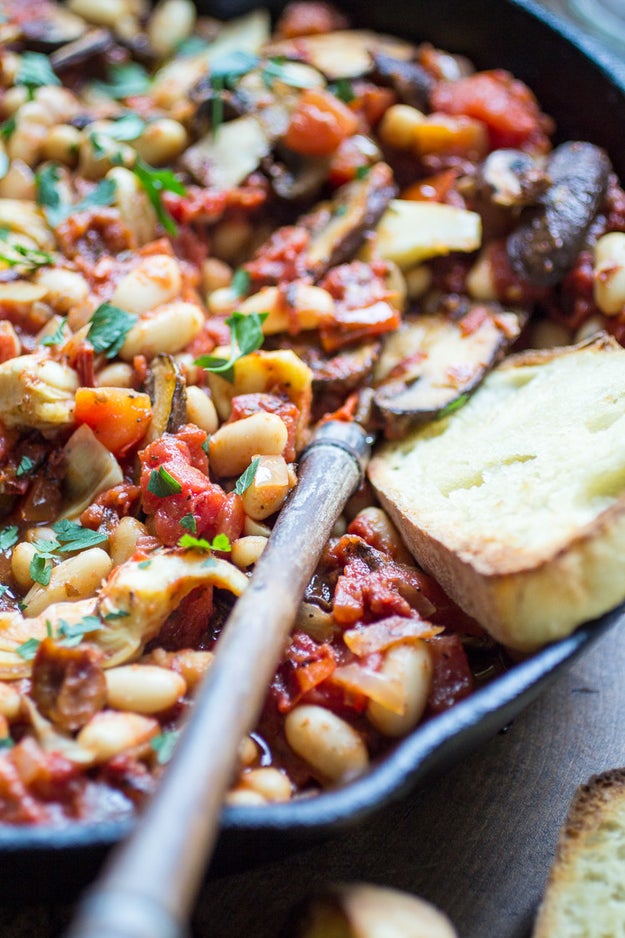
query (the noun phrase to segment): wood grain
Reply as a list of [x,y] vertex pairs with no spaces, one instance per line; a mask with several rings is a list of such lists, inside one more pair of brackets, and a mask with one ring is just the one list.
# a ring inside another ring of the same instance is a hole
[[[625,745],[620,716],[625,706],[625,629],[610,632],[508,728],[427,788],[419,787],[409,798],[382,812],[363,826],[341,837],[243,874],[219,878],[205,884],[196,909],[194,927],[195,938],[275,938],[293,903],[326,882],[365,880],[395,886],[424,896],[446,910],[463,938],[484,938],[488,933],[503,938],[527,938],[555,847],[557,835],[575,787],[593,773],[625,764]],[[70,909],[36,906],[20,913],[0,908],[0,934],[5,938],[54,938],[69,921]]]

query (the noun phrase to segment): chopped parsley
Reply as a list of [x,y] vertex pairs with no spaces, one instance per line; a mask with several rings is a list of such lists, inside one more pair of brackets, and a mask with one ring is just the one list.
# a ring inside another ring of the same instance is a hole
[[178,546],[185,548],[195,549],[203,551],[213,551],[230,552],[232,548],[229,538],[224,534],[217,534],[214,539],[210,542],[202,538],[198,538],[185,534],[178,540]]
[[[52,564],[50,560],[49,554],[42,552],[36,552],[33,556],[30,562],[29,569],[30,575],[33,581],[43,586],[48,586],[50,581],[52,569]],[[38,541],[36,545],[46,542]]]
[[80,524],[66,519],[64,519],[52,524],[52,528],[55,533],[60,545],[57,549],[61,552],[71,552],[81,550],[95,546],[104,542],[107,540],[107,535],[98,531],[87,528]]
[[78,646],[83,640],[85,635],[99,630],[103,627],[99,617],[92,615],[85,615],[79,622],[73,623],[69,623],[64,620],[60,620],[57,639],[57,643],[67,648],[72,648]]
[[205,452],[206,455],[209,455],[210,443],[210,435],[207,435],[206,438],[201,445],[201,449]]
[[264,339],[262,325],[269,313],[257,313],[245,314],[234,312],[225,322],[230,326],[232,339],[230,359],[224,359],[210,355],[201,356],[194,363],[212,373],[218,374],[230,382],[234,382],[234,365],[239,359],[261,347]]
[[239,298],[245,296],[248,292],[250,285],[250,274],[243,268],[238,268],[234,273],[230,286],[231,292]]
[[154,750],[157,756],[157,761],[159,765],[163,765],[169,762],[171,758],[180,734],[180,730],[174,730],[172,731],[167,731],[157,736],[153,737],[150,741],[151,748]]
[[195,517],[192,513],[188,513],[180,519],[180,525],[187,531],[194,535],[197,533],[197,525]]
[[470,395],[466,392],[450,402],[439,412],[438,417],[439,418],[445,417],[454,412],[462,407],[468,402]]
[[13,114],[6,120],[0,125],[0,136],[5,140],[9,140],[15,130],[16,126],[16,116],[17,115]]
[[0,738],[0,750],[13,748],[14,742],[10,736]]
[[355,177],[357,180],[361,180],[367,177],[372,167],[368,165],[362,165],[356,168]]
[[89,136],[96,158],[100,158],[106,154],[106,141],[122,142],[135,140],[145,130],[146,121],[138,115],[132,112],[128,112],[123,114],[112,123],[104,130],[97,132],[92,132]]
[[47,219],[52,227],[56,227],[71,215],[88,209],[92,207],[110,205],[116,193],[116,182],[111,179],[103,179],[82,199],[77,203],[63,203],[57,184],[60,178],[60,169],[55,163],[41,168],[35,175],[37,190],[37,201],[44,209]]
[[127,611],[122,609],[112,611],[104,616],[104,618],[107,622],[110,621],[115,621],[119,619],[129,617],[130,613]]
[[253,482],[260,462],[260,457],[255,457],[236,482],[234,490],[236,494],[241,495],[248,489]]
[[137,316],[129,313],[105,301],[96,310],[92,317],[87,337],[96,352],[104,352],[107,359],[114,358],[122,347],[128,333],[137,320]]
[[[54,264],[54,258],[49,253],[33,248],[29,248],[19,244],[13,244],[8,246],[10,253],[4,251],[0,251],[0,259],[10,267],[18,267],[29,268],[33,270],[46,266]],[[3,242],[7,239],[2,238]]]
[[179,181],[170,169],[156,169],[152,167],[139,157],[132,168],[155,211],[158,218],[166,232],[173,236],[178,232],[176,224],[162,202],[162,193],[167,191],[180,195],[185,195],[187,191],[185,186]]
[[45,336],[41,341],[40,344],[44,346],[54,346],[62,343],[64,340],[65,327],[67,323],[67,317],[63,317],[60,321],[55,331],[49,335]]
[[24,52],[21,57],[15,84],[26,87],[29,99],[33,100],[35,88],[53,85],[60,85],[61,81],[52,69],[48,56],[35,52]]
[[147,487],[149,492],[160,498],[180,493],[183,490],[181,484],[169,473],[165,467],[161,465],[158,469],[152,470]]
[[237,80],[247,73],[258,64],[259,60],[257,56],[242,50],[234,50],[217,57],[210,65],[210,82],[214,93],[211,105],[211,121],[213,134],[216,134],[223,121],[223,101],[222,92],[227,88],[233,88]]
[[19,478],[29,474],[35,467],[36,463],[32,459],[25,455],[21,457],[20,461],[16,470],[16,476]]
[[190,57],[205,52],[210,45],[210,42],[197,34],[190,36],[179,44],[176,49],[176,56],[183,57]]
[[329,89],[337,98],[347,104],[351,103],[356,97],[351,81],[345,78],[339,78]]
[[94,82],[92,87],[99,92],[111,98],[119,99],[146,94],[151,86],[151,79],[147,72],[140,64],[133,62],[127,64],[111,66],[109,70],[109,83]]
[[12,547],[17,543],[18,537],[18,525],[12,525],[0,530],[0,551],[6,550]]

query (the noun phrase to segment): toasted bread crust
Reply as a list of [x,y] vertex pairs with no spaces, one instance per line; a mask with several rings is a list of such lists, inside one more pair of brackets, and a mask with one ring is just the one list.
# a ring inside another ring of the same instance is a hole
[[[547,467],[550,498],[544,536],[517,542],[500,532],[501,518],[496,508],[498,497],[503,504],[508,498],[525,521],[523,499],[524,467],[513,475],[515,490],[507,490],[497,481],[496,497],[484,504],[494,506],[491,517],[480,516],[475,526],[468,522],[465,531],[439,492],[434,492],[431,504],[412,479],[424,477],[420,464],[423,452],[429,455],[432,430],[424,429],[402,444],[386,446],[372,461],[368,473],[380,499],[418,562],[441,583],[450,596],[503,644],[521,651],[530,651],[570,633],[578,624],[599,616],[625,600],[625,451],[617,468],[617,493],[610,493],[609,506],[597,511],[589,510],[583,521],[569,524],[565,517],[561,536],[552,536],[549,522],[553,515],[551,504],[570,483],[569,473],[584,469],[567,467],[565,446],[561,465]],[[622,405],[619,397],[617,414],[625,414],[625,351],[610,339],[602,337],[594,342],[560,350],[536,351],[514,356],[496,371],[508,376],[520,375],[518,401],[523,399],[523,368],[537,369],[568,358],[578,365],[600,369],[608,356],[619,356],[611,361],[623,369]],[[471,416],[466,419],[467,447],[473,447],[468,473],[488,459],[488,453],[480,450],[481,423]],[[497,407],[498,385],[488,378],[484,390],[476,393],[478,413],[487,425],[490,406]],[[577,434],[574,389],[556,387],[557,394],[571,396],[571,421],[565,432]],[[489,481],[476,470],[480,482],[463,486],[488,492]],[[463,434],[455,426],[454,444],[462,448]],[[509,386],[502,407],[512,407]],[[439,467],[453,477],[454,466]],[[606,387],[605,396],[613,395],[613,382]],[[448,431],[442,426],[437,435],[441,437]],[[588,452],[588,463],[592,466],[593,452]],[[522,438],[517,451],[524,453]],[[435,475],[437,465],[427,468]],[[531,440],[531,427],[525,435]]]
[[[596,938],[608,934],[622,934],[625,924],[625,907],[621,898],[614,895],[614,886],[619,893],[619,883],[625,880],[625,863],[623,857],[625,841],[625,768],[618,768],[592,777],[575,792],[567,818],[562,828],[544,897],[537,916],[533,938]],[[596,893],[598,883],[602,895]]]

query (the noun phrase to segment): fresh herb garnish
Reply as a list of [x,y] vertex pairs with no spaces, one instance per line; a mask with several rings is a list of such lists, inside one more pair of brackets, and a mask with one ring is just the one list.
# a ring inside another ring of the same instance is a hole
[[223,54],[212,61],[210,67],[210,82],[214,93],[211,105],[211,122],[213,134],[217,134],[219,128],[223,122],[223,101],[222,92],[227,88],[233,88],[237,80],[247,73],[258,64],[258,57],[242,50],[234,50]]
[[356,97],[351,81],[345,78],[339,78],[329,89],[337,98],[347,104],[351,103]]
[[168,731],[154,737],[150,741],[150,745],[157,755],[157,761],[159,765],[163,765],[169,762],[171,758],[180,734],[179,730]]
[[109,70],[109,83],[94,82],[92,86],[97,91],[115,99],[120,99],[144,94],[149,91],[151,84],[150,76],[140,64],[134,62],[123,65],[113,65]]
[[137,319],[136,315],[129,313],[105,301],[98,307],[92,317],[87,337],[96,352],[104,352],[106,357],[110,359],[115,357],[123,345],[127,335]]
[[4,584],[0,584],[0,598],[9,590],[8,586]]
[[26,641],[16,648],[16,652],[25,660],[31,660],[34,658],[41,643],[40,639],[31,638]]
[[78,646],[83,640],[85,635],[99,630],[103,627],[99,617],[92,615],[86,615],[79,621],[75,623],[69,623],[64,620],[59,620],[59,625],[57,639],[57,643],[67,648],[72,648]]
[[182,490],[182,486],[167,470],[163,465],[156,469],[152,470],[147,487],[149,492],[159,497],[166,497],[171,495],[180,493]]
[[260,457],[255,457],[236,482],[234,490],[236,494],[241,495],[248,489],[253,482],[260,462]]
[[361,180],[367,177],[372,167],[368,165],[362,165],[357,167],[355,173],[355,177],[357,180]]
[[29,100],[33,99],[35,89],[39,87],[62,84],[60,80],[53,70],[49,59],[46,55],[35,52],[24,52],[21,57],[15,84],[26,87]]
[[116,184],[114,180],[108,179],[101,180],[92,191],[77,203],[63,203],[57,185],[60,178],[60,170],[56,164],[50,164],[37,171],[35,176],[37,188],[37,201],[44,208],[47,219],[52,227],[56,227],[70,215],[80,212],[92,207],[110,205],[115,195],[116,189]]
[[218,374],[230,382],[234,381],[234,365],[239,359],[261,347],[264,339],[262,325],[269,313],[258,313],[244,314],[235,311],[225,322],[230,326],[232,341],[231,354],[229,360],[209,355],[202,356],[196,360],[195,364],[212,373]]
[[64,333],[67,322],[67,317],[63,317],[60,321],[54,332],[46,336],[41,340],[40,344],[44,346],[54,346],[60,344],[64,341]]
[[232,550],[230,541],[227,535],[221,533],[216,535],[214,539],[210,542],[202,538],[197,538],[187,534],[181,536],[178,542],[178,547],[196,549],[203,551],[214,551],[229,552]]
[[177,47],[175,51],[176,56],[181,57],[190,57],[205,52],[210,45],[209,41],[198,35],[192,35],[180,43]]
[[303,89],[314,87],[316,83],[312,78],[293,71],[289,68],[289,64],[284,58],[276,57],[269,60],[263,68],[261,73],[263,81],[266,87],[273,88],[273,82],[277,79],[292,87]]
[[234,273],[230,286],[231,292],[239,298],[246,295],[250,286],[250,274],[243,268],[238,268]]
[[172,236],[177,233],[177,227],[173,219],[163,204],[162,199],[162,193],[168,191],[180,195],[185,195],[187,191],[185,186],[179,181],[171,170],[165,169],[155,169],[139,157],[132,168],[135,173],[166,232]]
[[184,529],[188,531],[194,536],[197,532],[197,525],[195,517],[192,513],[188,513],[180,519],[180,524]]
[[12,525],[6,527],[0,531],[0,551],[6,550],[12,547],[17,543],[18,537],[18,525]]
[[52,528],[56,535],[60,546],[56,548],[62,553],[83,550],[101,544],[107,540],[107,535],[98,531],[87,528],[80,524],[66,519],[64,519],[52,524]]
[[100,158],[107,153],[106,141],[122,142],[135,140],[145,129],[146,121],[137,114],[130,112],[123,114],[103,130],[96,132],[92,132],[89,136],[96,158]]
[[206,455],[209,455],[210,443],[210,435],[207,435],[206,438],[201,445],[201,449],[205,452]]
[[[50,559],[50,555],[42,552],[34,554],[30,562],[29,569],[30,575],[34,582],[38,583],[43,586],[48,586],[51,578],[52,566]],[[39,541],[35,544],[43,543]]]
[[123,610],[118,610],[112,611],[104,616],[104,618],[107,622],[110,621],[114,621],[123,618],[129,617],[130,613],[128,611],[121,609]]
[[14,742],[10,736],[0,738],[0,750],[13,748]]
[[462,407],[468,402],[470,395],[466,393],[461,395],[449,403],[439,412],[438,417],[439,418],[445,417],[454,412]]
[[36,464],[32,459],[25,455],[21,457],[20,461],[16,470],[16,476],[20,478],[30,473],[34,469]]
[[0,136],[5,140],[9,140],[15,130],[16,126],[16,116],[17,115],[13,114],[6,120],[0,125]]
[[18,244],[10,244],[9,249],[12,253],[7,253],[4,251],[0,251],[0,259],[10,267],[16,267],[18,266],[34,270],[41,267],[54,264],[54,258],[49,253],[33,248],[28,248]]

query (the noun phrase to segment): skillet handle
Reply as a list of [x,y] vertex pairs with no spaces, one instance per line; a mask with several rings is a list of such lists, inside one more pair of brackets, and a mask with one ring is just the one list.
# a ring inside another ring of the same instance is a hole
[[301,458],[299,483],[282,510],[247,589],[236,604],[217,645],[215,659],[197,697],[192,713],[158,789],[129,839],[114,851],[99,879],[87,894],[67,938],[179,938],[186,934],[187,921],[218,831],[221,808],[235,769],[240,739],[254,727],[303,595],[333,527],[346,502],[362,480],[369,455],[369,441],[359,424],[332,421],[322,426]]

